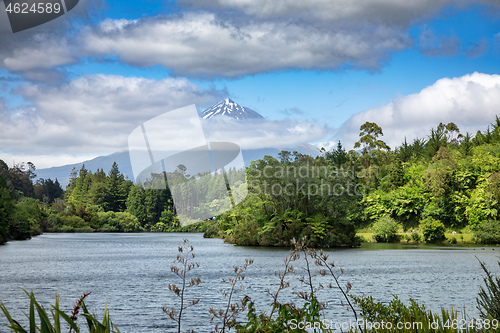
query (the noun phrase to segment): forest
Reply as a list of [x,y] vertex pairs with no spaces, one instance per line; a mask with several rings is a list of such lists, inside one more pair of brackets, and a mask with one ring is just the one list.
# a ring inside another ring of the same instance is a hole
[[[186,227],[180,227],[178,214],[186,214],[187,207],[175,207],[165,174],[154,175],[148,182],[165,182],[164,189],[155,189],[147,184],[135,184],[123,176],[115,162],[107,175],[103,170],[73,170],[68,187],[64,190],[57,180],[36,179],[36,168],[32,163],[9,165],[0,160],[0,243],[15,239],[26,239],[43,232],[158,232],[191,231],[204,232],[206,237],[221,237],[229,242],[240,245],[289,246],[291,239],[307,239],[307,246],[318,247],[358,246],[363,240],[359,235],[360,231],[369,231],[376,242],[457,242],[457,238],[446,239],[445,233],[472,234],[475,243],[500,244],[500,120],[497,116],[489,127],[474,133],[462,133],[454,123],[441,123],[430,130],[426,138],[417,138],[410,142],[403,138],[400,145],[392,149],[383,141],[383,129],[375,123],[367,122],[360,127],[359,139],[351,150],[345,150],[340,141],[332,151],[321,150],[321,156],[313,157],[283,150],[276,158],[269,156],[251,163],[245,171],[248,194],[240,204],[209,221],[201,221]],[[198,187],[197,197],[203,196],[202,204],[189,213],[203,215],[204,210],[216,206],[226,209],[228,204],[219,195],[222,191],[211,191],[204,185]],[[196,177],[185,173],[180,165],[173,178],[184,192],[189,192],[188,183]],[[245,186],[237,170],[228,170],[229,179],[234,178],[233,186],[228,189],[231,197],[238,195],[237,189]],[[214,184],[222,188],[226,184],[219,173],[207,177],[216,177]]]

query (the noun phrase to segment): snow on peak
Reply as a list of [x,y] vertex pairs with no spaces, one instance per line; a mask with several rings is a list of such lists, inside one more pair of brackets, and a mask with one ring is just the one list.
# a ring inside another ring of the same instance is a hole
[[244,119],[258,119],[263,118],[260,114],[248,108],[241,106],[229,98],[226,99],[217,103],[213,105],[209,108],[204,111],[201,116],[205,119],[209,119],[215,116],[220,116],[222,115],[231,117],[239,120]]

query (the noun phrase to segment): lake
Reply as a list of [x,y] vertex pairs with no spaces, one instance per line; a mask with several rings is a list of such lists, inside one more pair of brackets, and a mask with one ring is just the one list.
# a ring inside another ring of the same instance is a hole
[[[22,289],[33,290],[38,301],[48,309],[54,302],[56,293],[60,295],[62,307],[69,312],[81,293],[92,291],[85,304],[100,317],[107,301],[111,319],[122,332],[171,332],[176,325],[162,312],[162,306],[176,306],[178,299],[168,288],[168,284],[181,282],[169,269],[184,238],[188,238],[194,247],[195,259],[200,265],[192,274],[201,278],[201,285],[187,290],[187,299],[200,298],[199,304],[184,312],[183,331],[191,328],[198,332],[206,332],[213,328],[208,315],[208,307],[223,308],[226,303],[218,291],[228,287],[220,281],[233,275],[233,266],[244,264],[246,258],[253,258],[255,263],[248,268],[244,282],[246,289],[236,294],[237,299],[246,294],[256,300],[257,310],[268,311],[271,298],[267,293],[268,289],[275,290],[280,282],[273,272],[283,268],[283,260],[289,253],[287,249],[241,247],[228,244],[219,239],[204,239],[201,234],[167,234],[149,233],[127,234],[44,234],[27,241],[13,241],[0,247],[0,298],[18,321],[23,319],[22,311],[27,312],[29,301]],[[389,302],[396,293],[406,304],[411,297],[431,310],[439,310],[442,305],[447,308],[464,309],[469,316],[478,317],[475,302],[483,274],[476,256],[494,272],[498,272],[499,247],[445,247],[418,245],[363,244],[361,248],[328,250],[329,258],[345,271],[340,279],[343,286],[348,280],[353,286],[351,293],[355,295],[371,295],[378,301]],[[342,304],[340,291],[334,289],[320,291],[319,298],[329,304],[325,313],[328,320],[343,322],[354,317]],[[292,286],[281,294],[281,301],[300,301],[293,293],[308,289],[297,281],[302,272],[303,262],[295,263],[297,273],[288,276]],[[5,318],[0,314],[0,332],[7,331]],[[325,278],[317,276],[314,280],[329,283]]]

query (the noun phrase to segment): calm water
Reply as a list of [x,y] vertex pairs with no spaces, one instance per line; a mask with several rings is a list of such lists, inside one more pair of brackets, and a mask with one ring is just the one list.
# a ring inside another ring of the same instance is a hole
[[[23,320],[22,310],[27,312],[28,300],[22,289],[33,290],[39,302],[47,308],[53,303],[56,293],[60,295],[61,305],[69,311],[80,294],[92,291],[85,303],[100,316],[107,301],[112,321],[124,332],[171,332],[174,326],[162,311],[162,306],[176,305],[176,298],[167,288],[168,284],[180,282],[169,269],[184,238],[188,238],[195,249],[196,259],[201,267],[191,272],[202,278],[201,286],[187,290],[187,298],[201,297],[201,303],[185,312],[184,330],[190,328],[198,332],[208,332],[212,326],[207,311],[209,307],[222,308],[225,302],[218,292],[225,287],[220,281],[231,276],[233,265],[242,265],[247,257],[256,260],[247,270],[245,282],[247,288],[237,296],[247,294],[256,300],[258,310],[266,310],[272,299],[266,293],[268,288],[275,289],[278,283],[273,271],[283,268],[283,260],[288,254],[287,249],[254,248],[233,246],[216,239],[203,239],[201,234],[142,234],[45,234],[28,241],[12,242],[0,247],[0,298],[19,320]],[[377,301],[389,301],[395,293],[406,303],[410,297],[436,311],[442,306],[466,309],[467,315],[476,316],[475,299],[482,280],[482,272],[475,255],[494,271],[498,271],[499,247],[460,248],[395,246],[379,246],[372,244],[356,249],[332,250],[327,252],[337,266],[345,269],[340,281],[353,283],[352,295],[372,295]],[[322,291],[319,299],[329,302],[326,319],[342,322],[351,318],[349,312],[340,303],[340,292],[333,290]],[[306,290],[297,280],[301,271],[299,266],[297,274],[289,276],[293,286],[282,294],[281,300],[297,301],[292,292]],[[0,332],[7,332],[5,319],[0,315]]]

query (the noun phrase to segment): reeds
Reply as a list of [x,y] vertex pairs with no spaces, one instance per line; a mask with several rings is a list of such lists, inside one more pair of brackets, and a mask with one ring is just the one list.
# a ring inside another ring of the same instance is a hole
[[199,285],[201,281],[200,277],[195,277],[188,280],[187,274],[192,270],[199,267],[198,263],[192,261],[195,257],[193,246],[189,244],[188,240],[184,238],[183,245],[184,246],[178,247],[178,254],[171,267],[171,271],[181,279],[181,283],[179,287],[177,284],[169,284],[168,289],[174,293],[179,299],[180,304],[179,304],[178,309],[173,307],[162,307],[163,311],[169,316],[169,318],[177,323],[178,333],[181,333],[182,315],[184,310],[199,303],[200,299],[196,298],[191,300],[188,302],[185,301],[185,293],[188,288]]

